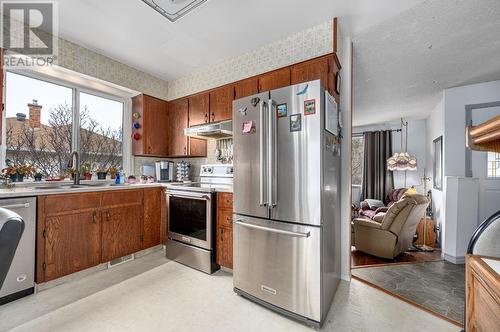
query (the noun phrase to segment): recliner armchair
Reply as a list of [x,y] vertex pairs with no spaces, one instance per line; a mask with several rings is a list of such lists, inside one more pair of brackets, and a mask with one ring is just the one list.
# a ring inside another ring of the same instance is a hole
[[401,188],[397,189],[393,189],[389,191],[384,200],[384,206],[372,209],[369,205],[367,201],[361,201],[359,211],[358,210],[359,215],[371,219],[378,213],[382,212],[386,212],[395,202],[399,201],[408,189],[406,188]]
[[412,245],[414,235],[417,227],[430,201],[428,197],[423,195],[406,196],[391,205],[387,211],[381,223],[375,221],[362,218],[354,219],[352,226],[352,244],[359,250],[377,257],[391,259],[404,252]]

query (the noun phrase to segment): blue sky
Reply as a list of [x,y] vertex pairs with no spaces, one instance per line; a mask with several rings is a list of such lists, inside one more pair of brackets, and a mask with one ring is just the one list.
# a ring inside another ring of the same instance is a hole
[[[6,90],[5,103],[6,117],[15,117],[17,113],[24,113],[28,119],[28,103],[31,103],[35,98],[38,102],[42,107],[41,122],[48,125],[48,111],[53,108],[65,103],[72,106],[72,89],[9,72],[7,72],[6,83]],[[102,124],[105,128],[110,127],[115,130],[122,127],[123,117],[123,104],[119,102],[83,93],[80,94],[80,103],[82,107],[86,105],[90,112],[91,116]]]

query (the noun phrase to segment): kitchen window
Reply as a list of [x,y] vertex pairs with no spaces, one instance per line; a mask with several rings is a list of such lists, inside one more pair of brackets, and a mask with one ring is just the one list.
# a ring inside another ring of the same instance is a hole
[[131,163],[124,159],[124,146],[123,137],[125,137],[123,128],[125,105],[125,99],[104,94],[65,83],[7,71],[5,89],[5,113],[4,126],[2,167],[8,163],[33,165],[46,177],[55,177],[68,174],[67,164],[72,151],[78,151],[80,156],[80,167],[90,167],[92,171],[107,170],[111,167],[119,169]]

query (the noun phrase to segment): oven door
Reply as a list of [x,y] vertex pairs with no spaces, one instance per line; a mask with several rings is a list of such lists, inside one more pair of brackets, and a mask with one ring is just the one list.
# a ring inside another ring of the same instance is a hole
[[168,237],[172,239],[206,249],[212,249],[211,233],[212,229],[211,225],[212,221],[211,200],[211,195],[207,193],[203,193],[169,190],[167,193],[168,219]]

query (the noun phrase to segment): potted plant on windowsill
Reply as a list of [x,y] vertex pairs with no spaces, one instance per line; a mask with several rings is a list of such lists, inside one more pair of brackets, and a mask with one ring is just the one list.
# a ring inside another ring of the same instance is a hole
[[82,165],[81,169],[81,173],[84,177],[85,180],[90,180],[92,179],[91,166],[89,163],[85,163],[87,164]]
[[100,168],[98,168],[96,172],[97,174],[98,180],[105,180],[108,172],[107,170]]
[[33,175],[35,171],[35,168],[31,166],[24,164],[25,165],[14,166],[10,166],[2,170],[2,172],[6,177],[10,177],[13,183],[14,182],[23,182],[24,178],[24,177],[28,177]]
[[43,181],[42,180],[43,175],[40,171],[36,171],[38,172],[35,172],[34,176],[34,180],[37,182]]
[[108,169],[108,173],[110,174],[111,179],[116,179],[116,174],[118,171],[118,169],[117,168],[112,166]]

